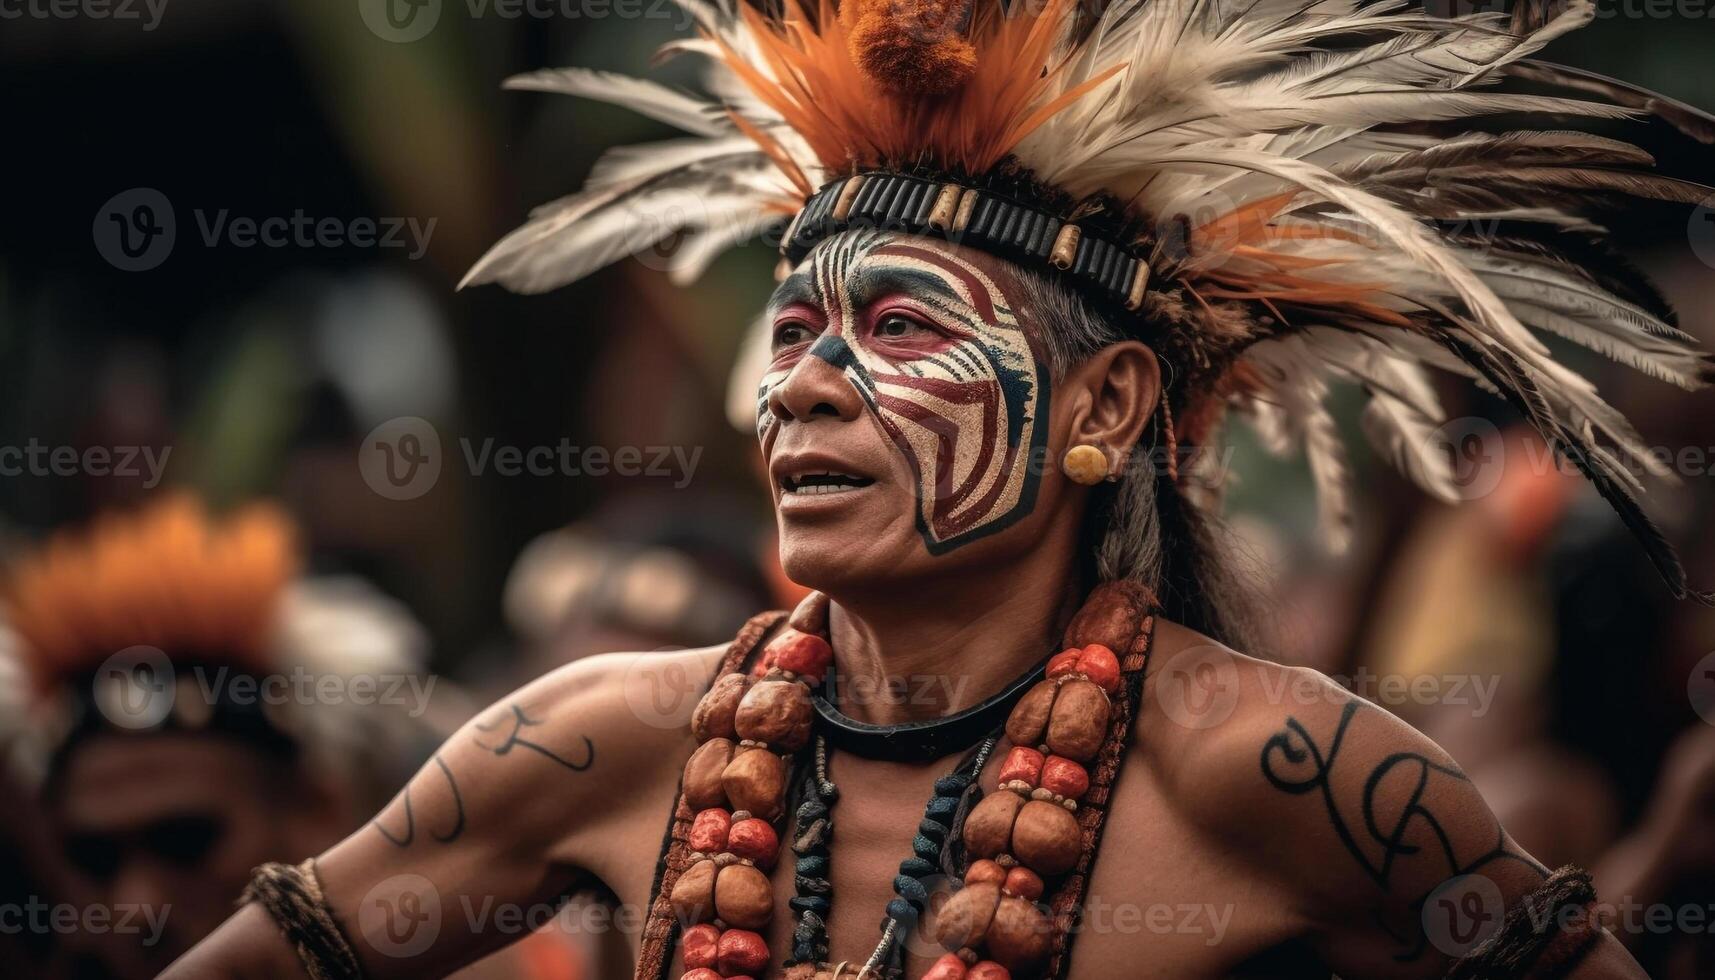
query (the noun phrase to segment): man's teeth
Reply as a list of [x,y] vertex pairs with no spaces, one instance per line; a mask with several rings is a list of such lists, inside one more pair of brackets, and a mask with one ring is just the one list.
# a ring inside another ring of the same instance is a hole
[[859,489],[872,483],[869,479],[841,473],[813,473],[787,478],[784,488],[785,492],[800,495],[821,495],[841,493]]
[[809,484],[800,486],[791,492],[802,495],[821,495],[837,493],[858,489],[858,485],[841,483],[839,484]]

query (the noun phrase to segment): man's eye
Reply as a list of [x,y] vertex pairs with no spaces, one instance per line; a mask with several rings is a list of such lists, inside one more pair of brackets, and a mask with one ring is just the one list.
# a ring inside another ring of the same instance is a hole
[[180,867],[189,868],[196,866],[213,848],[222,835],[223,829],[219,819],[195,815],[169,818],[158,822],[145,829],[142,836],[144,846],[156,855]]
[[97,881],[110,881],[117,871],[122,859],[122,849],[119,843],[109,838],[96,835],[80,835],[69,836],[65,842],[65,855],[71,864]]
[[774,342],[775,347],[788,347],[803,343],[809,340],[812,335],[810,328],[801,321],[794,320],[781,322],[775,329]]
[[928,331],[932,329],[920,321],[898,313],[889,313],[880,318],[875,327],[876,336],[889,339],[899,339],[911,337],[922,331]]

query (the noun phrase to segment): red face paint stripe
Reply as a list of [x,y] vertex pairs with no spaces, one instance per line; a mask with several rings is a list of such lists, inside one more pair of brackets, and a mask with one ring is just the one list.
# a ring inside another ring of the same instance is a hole
[[[990,473],[998,421],[991,402],[981,405],[982,433],[978,444],[978,454],[965,480],[955,488],[937,487],[941,491],[932,508],[932,522],[938,536],[945,538],[958,533],[985,515],[1007,483],[1002,479],[992,480],[986,493],[974,505],[966,506],[967,501]],[[958,423],[918,403],[894,396],[878,394],[878,405],[883,411],[921,426],[937,438],[937,453],[943,460],[956,454],[960,432]],[[901,449],[909,456],[915,457],[915,449],[896,426],[891,430],[899,433]],[[938,461],[937,472],[950,475],[952,468],[943,461]],[[961,509],[965,511],[965,518],[955,521],[950,516]],[[1015,450],[1009,447],[1005,458],[1009,462],[1015,457]]]

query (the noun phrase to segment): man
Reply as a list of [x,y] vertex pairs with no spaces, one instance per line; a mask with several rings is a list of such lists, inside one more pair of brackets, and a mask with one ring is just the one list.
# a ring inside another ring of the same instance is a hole
[[[73,934],[58,937],[65,947],[99,960],[109,976],[153,977],[222,921],[256,864],[324,848],[354,827],[407,774],[397,769],[431,733],[406,703],[359,708],[360,687],[418,677],[422,632],[399,607],[353,581],[298,578],[294,532],[272,508],[256,507],[219,522],[187,498],[173,498],[131,514],[107,513],[93,528],[67,532],[8,570],[0,629],[10,636],[26,697],[6,710],[13,760],[37,779],[43,815],[77,887],[102,918],[81,914]],[[351,698],[316,700],[316,687],[290,686],[302,678],[350,692]]]
[[[1586,3],[1510,29],[1492,16],[1443,22],[1377,5],[1116,3],[1093,15],[1058,0],[1009,12],[989,5],[851,3],[770,23],[749,9],[691,5],[706,36],[674,47],[713,56],[716,106],[648,83],[568,70],[517,82],[623,102],[703,137],[615,155],[583,193],[544,210],[479,263],[471,278],[548,289],[683,227],[692,272],[754,220],[789,214],[756,413],[789,577],[818,591],[790,617],[757,618],[727,650],[592,658],[547,675],[481,714],[365,829],[306,865],[265,869],[248,904],[167,976],[422,976],[444,972],[508,941],[497,910],[539,907],[592,880],[617,896],[616,927],[642,932],[637,976],[935,977],[1642,975],[1589,912],[1589,880],[1571,868],[1551,873],[1513,843],[1452,760],[1420,734],[1322,678],[1239,654],[1242,594],[1226,575],[1206,518],[1216,424],[1230,403],[1282,442],[1306,445],[1337,531],[1344,468],[1323,399],[1328,373],[1361,380],[1372,393],[1369,425],[1382,447],[1431,490],[1452,495],[1446,461],[1424,447],[1439,417],[1423,366],[1474,376],[1502,393],[1638,527],[1674,591],[1686,593],[1682,571],[1630,495],[1641,444],[1585,383],[1554,362],[1526,327],[1559,331],[1691,386],[1703,381],[1703,358],[1630,280],[1573,266],[1547,243],[1591,203],[1573,185],[1689,199],[1687,186],[1628,173],[1645,162],[1622,144],[1564,133],[1448,136],[1440,122],[1479,111],[1614,112],[1594,103],[1473,91],[1593,13]],[[1478,219],[1521,226],[1481,241],[1451,224]],[[685,688],[719,673],[693,712]],[[1532,63],[1536,78],[1564,85],[1574,80]]]

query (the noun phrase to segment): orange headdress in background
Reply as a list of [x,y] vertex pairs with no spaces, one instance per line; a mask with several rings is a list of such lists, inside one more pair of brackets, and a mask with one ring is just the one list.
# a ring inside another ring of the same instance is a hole
[[11,570],[2,598],[6,621],[21,642],[24,663],[44,686],[89,672],[115,653],[137,646],[156,648],[173,657],[204,657],[260,671],[268,664],[268,645],[285,589],[299,569],[296,535],[288,518],[274,506],[256,505],[218,521],[190,497],[173,497],[133,513],[105,515],[88,528],[61,533]]

